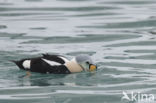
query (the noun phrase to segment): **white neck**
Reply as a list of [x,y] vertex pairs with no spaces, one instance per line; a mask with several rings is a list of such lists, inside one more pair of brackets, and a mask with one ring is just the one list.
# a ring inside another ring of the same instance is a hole
[[71,73],[78,72],[82,72],[83,70],[83,68],[76,62],[75,58],[73,59],[72,60],[65,63],[65,65],[69,70]]

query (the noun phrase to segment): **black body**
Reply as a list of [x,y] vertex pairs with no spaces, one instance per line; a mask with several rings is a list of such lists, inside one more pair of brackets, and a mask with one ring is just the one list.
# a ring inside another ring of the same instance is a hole
[[[46,73],[61,74],[69,74],[70,72],[66,66],[65,65],[64,66],[65,62],[62,58],[59,57],[63,57],[64,59],[64,57],[59,55],[55,55],[43,54],[43,56],[35,58],[31,58],[23,59],[19,61],[13,61],[19,68],[25,70],[33,72]],[[23,66],[23,62],[27,60],[28,60],[32,61],[30,63],[30,68],[26,68]],[[46,60],[55,62],[59,64],[60,65],[51,65],[42,59],[46,59]]]

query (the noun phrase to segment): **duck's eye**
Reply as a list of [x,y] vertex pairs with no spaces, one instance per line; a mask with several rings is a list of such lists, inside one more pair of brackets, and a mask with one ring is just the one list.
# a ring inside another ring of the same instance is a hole
[[89,64],[88,60],[86,63]]

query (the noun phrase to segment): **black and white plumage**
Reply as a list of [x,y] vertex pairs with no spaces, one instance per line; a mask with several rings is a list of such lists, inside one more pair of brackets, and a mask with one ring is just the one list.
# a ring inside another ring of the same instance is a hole
[[95,64],[94,66],[90,57],[85,55],[80,55],[71,60],[69,60],[63,56],[59,55],[55,55],[43,54],[43,56],[34,58],[30,58],[24,59],[17,61],[13,61],[19,68],[25,70],[33,72],[45,73],[62,74],[67,74],[75,72],[88,71],[92,71],[96,69],[96,68]]

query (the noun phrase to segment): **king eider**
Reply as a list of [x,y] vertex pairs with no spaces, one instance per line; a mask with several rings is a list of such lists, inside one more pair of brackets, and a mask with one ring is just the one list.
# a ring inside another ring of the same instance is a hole
[[34,58],[30,58],[24,59],[17,61],[13,61],[19,68],[25,70],[33,72],[45,73],[50,74],[48,73],[57,74],[67,74],[79,72],[86,71],[94,71],[98,68],[97,67],[93,62],[91,58],[87,55],[82,54],[75,57],[71,60],[69,60],[63,56],[59,55],[55,55],[43,54],[43,56]]

